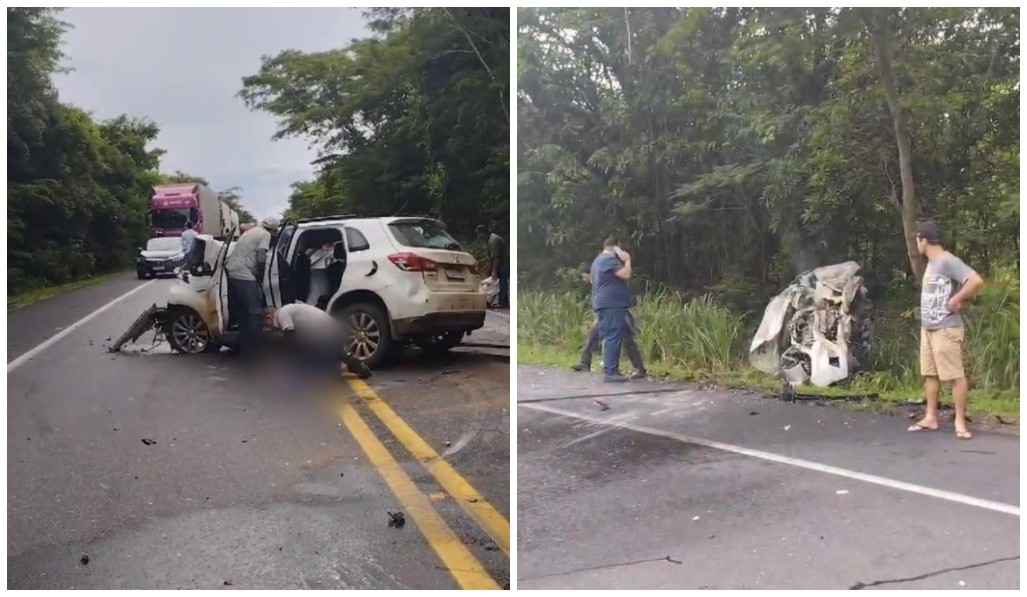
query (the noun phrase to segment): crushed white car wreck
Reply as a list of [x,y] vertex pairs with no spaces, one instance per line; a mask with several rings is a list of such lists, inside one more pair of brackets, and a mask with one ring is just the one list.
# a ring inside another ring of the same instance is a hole
[[782,292],[770,301],[750,347],[750,362],[761,371],[780,376],[793,386],[808,382],[823,388],[848,377],[869,361],[871,346],[871,305],[862,277],[856,275],[861,267],[855,262],[848,262],[822,267],[801,274]]

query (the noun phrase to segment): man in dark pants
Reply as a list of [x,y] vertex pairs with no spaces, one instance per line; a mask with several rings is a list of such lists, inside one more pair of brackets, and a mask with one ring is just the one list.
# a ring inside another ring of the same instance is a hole
[[278,230],[279,224],[277,218],[269,217],[263,220],[259,226],[250,229],[241,235],[232,250],[226,261],[225,267],[227,274],[230,319],[238,323],[241,335],[237,350],[242,354],[252,353],[257,346],[262,326],[263,299],[262,282],[272,233]]
[[[635,370],[628,378],[633,379],[645,379],[647,373],[641,352],[635,340],[637,329],[632,314],[628,311],[623,332],[623,348]],[[575,371],[582,372],[590,370],[592,358],[595,353],[599,352],[600,340],[598,321],[594,321],[588,332],[585,345],[580,362],[570,368]],[[587,270],[583,275],[586,282],[591,283],[591,273]]]
[[618,240],[609,237],[604,243],[602,252],[594,259],[590,272],[592,287],[592,305],[598,320],[599,332],[603,339],[604,381],[610,383],[623,382],[628,379],[619,372],[619,361],[624,329],[627,323],[628,311],[631,305],[631,291],[627,282],[632,272],[631,256],[619,247]]
[[509,260],[507,243],[502,237],[494,233],[490,233],[485,226],[477,226],[476,231],[480,239],[488,245],[490,276],[498,281],[499,287],[498,308],[509,308]]

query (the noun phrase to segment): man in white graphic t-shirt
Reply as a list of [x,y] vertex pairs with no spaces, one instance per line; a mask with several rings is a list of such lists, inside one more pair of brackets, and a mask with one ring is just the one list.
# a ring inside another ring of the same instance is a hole
[[925,380],[926,409],[924,417],[917,423],[909,427],[909,431],[933,431],[938,429],[938,403],[942,382],[951,382],[955,409],[955,428],[957,439],[968,439],[972,437],[966,426],[965,416],[969,387],[963,367],[964,326],[961,311],[964,304],[978,294],[984,283],[980,275],[941,245],[941,229],[935,222],[924,222],[918,225],[916,241],[919,252],[928,259],[921,287],[921,341],[920,350],[921,372]]

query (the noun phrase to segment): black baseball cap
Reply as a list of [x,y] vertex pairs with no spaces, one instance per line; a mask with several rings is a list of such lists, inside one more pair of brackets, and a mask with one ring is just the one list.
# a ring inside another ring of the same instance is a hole
[[924,222],[920,222],[917,226],[916,236],[923,239],[932,244],[940,244],[942,235],[940,226],[936,222],[930,221],[926,221]]

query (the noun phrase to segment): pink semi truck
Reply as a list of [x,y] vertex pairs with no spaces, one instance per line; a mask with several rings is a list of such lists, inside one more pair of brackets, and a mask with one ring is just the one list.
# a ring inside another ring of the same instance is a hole
[[149,218],[151,238],[173,236],[180,236],[186,228],[186,223],[190,221],[194,223],[194,229],[197,233],[208,234],[218,239],[224,239],[233,228],[239,233],[239,218],[237,213],[221,200],[218,194],[202,183],[195,182],[155,186],[150,205]]

